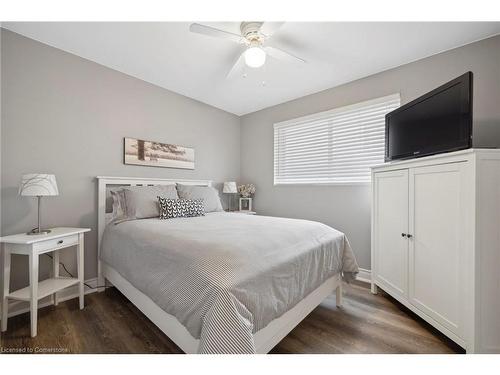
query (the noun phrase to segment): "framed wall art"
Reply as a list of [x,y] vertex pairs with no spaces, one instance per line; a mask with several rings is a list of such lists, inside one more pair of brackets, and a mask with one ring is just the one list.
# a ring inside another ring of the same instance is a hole
[[132,138],[124,138],[124,164],[125,164],[171,168],[194,169],[194,149],[182,146],[171,144],[144,140]]

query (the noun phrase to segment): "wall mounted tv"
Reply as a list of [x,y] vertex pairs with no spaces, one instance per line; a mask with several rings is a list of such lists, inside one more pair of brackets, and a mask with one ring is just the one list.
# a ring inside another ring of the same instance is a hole
[[472,108],[473,76],[472,72],[467,72],[461,76],[387,114],[385,133],[386,137],[385,160],[405,159],[464,149],[472,147]]

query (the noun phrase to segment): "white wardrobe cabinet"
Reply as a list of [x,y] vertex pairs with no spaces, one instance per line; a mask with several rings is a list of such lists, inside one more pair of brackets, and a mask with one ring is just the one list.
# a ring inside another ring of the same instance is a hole
[[462,151],[403,161],[389,163],[372,168],[372,291],[376,294],[378,286],[467,350],[468,353],[483,352],[500,353],[500,150],[486,149],[470,149]]

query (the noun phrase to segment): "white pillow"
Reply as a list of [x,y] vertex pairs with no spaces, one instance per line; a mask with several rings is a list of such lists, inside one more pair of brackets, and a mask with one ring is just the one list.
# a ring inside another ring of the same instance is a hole
[[159,217],[160,211],[158,201],[158,196],[171,199],[179,199],[175,185],[156,185],[154,186],[132,186],[123,188],[123,198],[126,216],[131,219],[141,219],[146,218]]
[[202,186],[188,185],[177,184],[177,191],[179,198],[184,199],[189,199],[194,200],[203,199],[204,204],[205,212],[210,212],[223,211],[222,205],[219,196],[218,192],[215,188],[206,186]]
[[127,220],[128,218],[126,210],[124,194],[122,189],[117,190],[111,190],[110,193],[112,201],[112,211],[109,215],[107,219],[109,219],[108,224],[112,222],[116,224],[123,221]]

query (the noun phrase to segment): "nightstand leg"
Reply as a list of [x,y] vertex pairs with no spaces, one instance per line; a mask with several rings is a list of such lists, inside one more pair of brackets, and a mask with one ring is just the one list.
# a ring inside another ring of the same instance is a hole
[[79,284],[79,305],[80,309],[84,309],[84,234],[80,232],[79,237],[79,241],[77,253],[77,264]]
[[37,323],[38,301],[38,268],[39,254],[31,252],[29,256],[30,280],[30,310],[31,332],[31,337],[35,337],[37,334]]
[[10,290],[10,277],[11,259],[10,252],[4,244],[3,255],[3,282],[2,305],[2,310],[1,331],[3,332],[7,330],[8,314],[8,300],[7,296]]
[[343,292],[342,281],[340,280],[338,287],[337,285],[336,294],[336,305],[337,307],[341,307],[343,304]]
[[[53,252],[53,277],[55,278],[59,277],[59,251],[57,250]],[[53,295],[53,303],[56,307],[58,304],[58,298],[57,293],[56,291]]]

